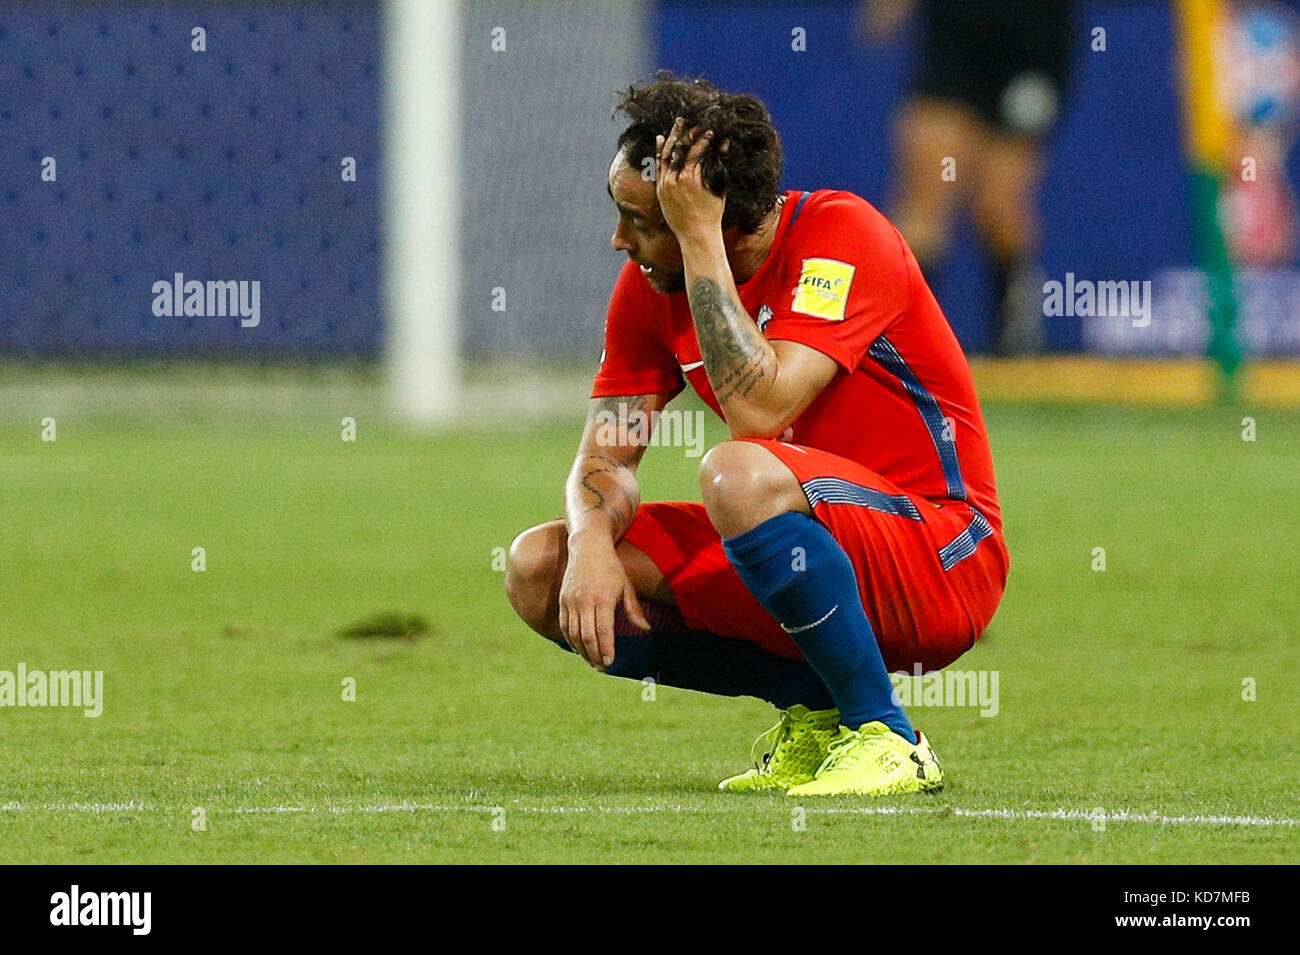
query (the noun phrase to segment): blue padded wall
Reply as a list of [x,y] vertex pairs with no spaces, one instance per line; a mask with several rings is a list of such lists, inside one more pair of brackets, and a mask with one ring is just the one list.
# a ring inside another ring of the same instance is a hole
[[[378,179],[379,39],[375,3],[222,5],[130,4],[85,5],[59,1],[0,9],[0,352],[14,354],[199,353],[292,356],[374,354],[380,342]],[[152,284],[177,272],[198,280],[261,280],[261,322],[257,328],[241,328],[237,317],[154,317]],[[343,182],[340,163],[345,155],[357,159],[357,182]],[[41,182],[42,158],[57,161],[57,182]],[[206,29],[207,52],[191,51],[191,29]]]

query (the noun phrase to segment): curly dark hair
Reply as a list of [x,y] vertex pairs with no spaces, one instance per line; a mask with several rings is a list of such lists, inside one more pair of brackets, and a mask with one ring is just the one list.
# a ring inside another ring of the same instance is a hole
[[623,113],[631,121],[616,142],[633,168],[640,170],[646,157],[655,157],[656,136],[667,136],[680,115],[688,128],[693,126],[714,132],[712,142],[702,158],[703,180],[709,191],[726,198],[722,224],[753,235],[777,200],[782,169],[781,142],[766,105],[753,96],[729,93],[701,77],[681,78],[667,70],[659,70],[652,81],[633,84],[620,93],[615,115]]

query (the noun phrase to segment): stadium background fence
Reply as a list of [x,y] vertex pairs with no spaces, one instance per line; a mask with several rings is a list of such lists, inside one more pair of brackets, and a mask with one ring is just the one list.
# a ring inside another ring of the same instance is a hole
[[[55,3],[8,3],[0,11],[0,352],[21,357],[186,354],[274,357],[376,356],[382,347],[380,181],[382,72],[380,11],[377,2],[277,3],[219,6],[166,3]],[[470,357],[547,360],[597,356],[605,302],[622,259],[607,247],[613,223],[603,180],[617,128],[609,119],[616,89],[659,65],[760,94],[770,104],[785,141],[787,187],[850,189],[887,208],[890,197],[889,119],[906,90],[917,37],[914,28],[884,50],[866,47],[852,29],[853,2],[596,2],[475,0],[463,6],[463,280],[442,305],[459,310],[463,348]],[[1048,277],[1155,282],[1156,330],[1144,338],[1088,336],[1079,318],[1050,318],[1045,329],[1052,350],[1195,351],[1202,321],[1192,250],[1169,5],[1140,2],[1079,4],[1074,70],[1064,122],[1053,139],[1041,208],[1045,223],[1042,261]],[[238,318],[154,317],[152,284],[179,274],[199,280],[261,280],[262,323],[241,329]],[[1267,355],[1300,353],[1300,283],[1291,269],[1246,281],[1242,316],[1250,350]],[[955,329],[969,350],[986,348],[983,254],[966,222],[938,291]],[[1088,51],[1089,28],[1107,28],[1107,52]],[[806,30],[807,53],[791,50],[791,30]],[[206,52],[191,51],[191,29],[206,30]],[[42,160],[56,158],[57,181],[41,181]],[[355,183],[339,175],[344,156],[357,160]],[[504,29],[505,50],[493,50],[493,29]],[[1288,173],[1298,182],[1294,147]]]

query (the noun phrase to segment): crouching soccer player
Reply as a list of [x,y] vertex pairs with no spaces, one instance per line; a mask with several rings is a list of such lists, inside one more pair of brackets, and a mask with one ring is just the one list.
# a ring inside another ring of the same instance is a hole
[[[793,795],[888,795],[940,789],[944,776],[929,740],[914,729],[892,689],[890,671],[945,667],[974,644],[995,613],[1008,572],[990,450],[968,365],[909,248],[894,227],[864,199],[843,191],[780,192],[781,144],[765,107],[755,99],[661,72],[654,82],[626,90],[618,108],[628,119],[607,177],[619,220],[611,245],[628,256],[612,294],[587,425],[565,489],[565,518],[525,530],[511,545],[506,586],[511,604],[530,627],[608,674],[730,696],[751,695],[770,701],[782,712],[759,765],[720,784],[724,790],[782,789]],[[703,503],[640,503],[636,473],[646,439],[626,427],[611,441],[609,422],[654,417],[686,382],[725,420],[732,438],[707,453],[700,469]]]

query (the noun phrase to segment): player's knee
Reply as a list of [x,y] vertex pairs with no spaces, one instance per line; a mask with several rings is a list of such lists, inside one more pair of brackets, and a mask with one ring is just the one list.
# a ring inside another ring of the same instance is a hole
[[700,465],[700,478],[703,501],[711,521],[722,536],[729,537],[743,533],[779,513],[799,509],[802,492],[792,473],[777,457],[760,445],[743,441],[729,441],[716,446],[705,455]]
[[563,563],[554,523],[530,527],[515,538],[508,551],[506,565],[505,589],[510,604],[525,622],[536,629],[544,616],[549,596],[555,587],[557,574],[561,572]]

